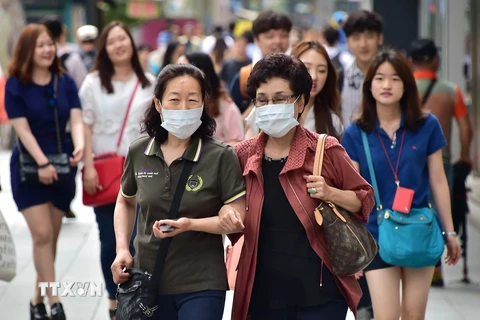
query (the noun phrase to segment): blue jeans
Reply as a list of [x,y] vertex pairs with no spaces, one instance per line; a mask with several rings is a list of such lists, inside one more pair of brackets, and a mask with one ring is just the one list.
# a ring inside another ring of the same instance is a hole
[[[115,300],[117,290],[117,286],[113,281],[113,277],[111,271],[111,266],[116,256],[116,242],[114,228],[114,214],[115,204],[111,205],[96,207],[94,209],[98,226],[101,249],[101,265],[106,287],[108,294],[110,300]],[[130,244],[130,252],[134,257],[135,251],[133,245],[133,241],[136,235],[136,221],[135,224]]]
[[216,290],[206,290],[197,292],[183,294],[163,295],[158,295],[158,309],[155,313],[157,320],[188,320],[192,319],[199,320],[221,320],[223,316],[226,295],[226,291]]
[[336,301],[331,301],[325,304],[309,307],[293,307],[278,309],[269,309],[267,308],[259,310],[251,310],[250,315],[252,320],[345,320],[348,310],[348,306],[345,300],[334,300]]

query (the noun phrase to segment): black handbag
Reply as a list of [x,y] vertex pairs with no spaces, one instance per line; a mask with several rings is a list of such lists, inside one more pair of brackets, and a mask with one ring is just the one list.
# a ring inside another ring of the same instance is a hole
[[[158,290],[160,283],[160,279],[163,271],[168,250],[173,238],[165,238],[160,241],[159,248],[153,270],[152,274],[139,268],[125,268],[124,271],[130,274],[129,280],[123,283],[118,285],[116,297],[117,302],[116,317],[117,320],[142,320],[153,319],[154,315],[158,308],[157,301]],[[193,168],[193,162],[186,160],[177,186],[169,213],[169,219],[175,219],[177,215],[180,204],[188,178]]]
[[[49,99],[49,103],[54,112],[55,118],[58,152],[54,154],[45,154],[50,164],[53,165],[57,172],[58,180],[53,183],[56,184],[64,184],[69,181],[71,168],[68,154],[62,152],[62,144],[60,132],[58,114],[56,97],[57,97],[58,76],[54,76],[54,80],[53,89],[51,93],[53,97]],[[27,153],[23,153],[20,146],[20,142],[17,134],[17,147],[19,152],[20,176],[21,183],[26,184],[38,184],[40,183],[38,175],[38,165],[33,157]]]

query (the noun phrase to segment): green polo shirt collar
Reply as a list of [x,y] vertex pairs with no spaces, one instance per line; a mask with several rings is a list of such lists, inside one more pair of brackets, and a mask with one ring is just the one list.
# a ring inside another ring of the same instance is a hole
[[[202,138],[194,137],[191,142],[185,151],[182,158],[195,162],[199,161],[202,151],[203,147],[203,143]],[[160,147],[160,144],[153,136],[150,140],[144,152],[145,155],[149,156],[153,156],[155,155],[163,158],[163,154]]]

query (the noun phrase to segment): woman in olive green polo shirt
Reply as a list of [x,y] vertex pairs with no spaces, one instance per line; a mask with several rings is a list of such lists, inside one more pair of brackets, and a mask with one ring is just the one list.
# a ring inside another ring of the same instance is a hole
[[[112,266],[112,272],[116,283],[126,282],[129,275],[122,272],[123,267],[137,267],[152,273],[159,244],[165,237],[174,237],[170,246],[162,275],[158,296],[159,311],[155,315],[163,320],[175,319],[222,320],[226,291],[228,287],[221,234],[242,232],[245,212],[245,185],[237,156],[231,147],[211,138],[215,128],[215,120],[202,108],[206,97],[206,82],[200,70],[192,65],[169,65],[161,71],[156,84],[154,101],[145,116],[143,131],[148,133],[148,137],[140,138],[130,146],[121,183],[121,194],[118,198],[115,211],[115,229],[117,244],[117,256]],[[178,212],[178,221],[166,220],[183,167],[187,161],[193,162],[193,168],[186,185]],[[135,217],[135,210],[137,202],[141,209],[138,217],[135,244],[136,254],[133,262],[128,248]],[[158,229],[161,224],[168,224],[176,229],[166,234]]]

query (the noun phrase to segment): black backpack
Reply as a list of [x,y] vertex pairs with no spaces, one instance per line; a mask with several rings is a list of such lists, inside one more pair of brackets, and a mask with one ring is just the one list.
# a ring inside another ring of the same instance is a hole
[[337,73],[337,85],[340,92],[342,92],[343,87],[344,75],[344,71],[342,63],[341,64],[339,56],[340,58],[341,50],[340,52],[336,54],[332,59],[331,57],[331,61]]

